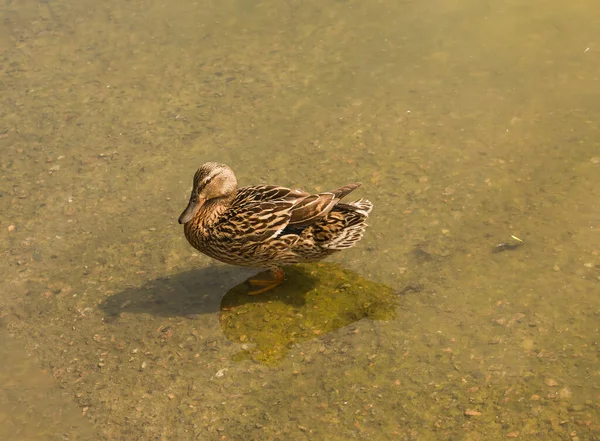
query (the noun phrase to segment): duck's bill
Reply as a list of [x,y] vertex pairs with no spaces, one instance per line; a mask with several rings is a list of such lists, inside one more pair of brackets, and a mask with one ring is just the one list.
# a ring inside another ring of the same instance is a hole
[[203,200],[190,200],[189,204],[180,216],[178,220],[179,224],[184,224],[190,221],[194,216],[202,204]]

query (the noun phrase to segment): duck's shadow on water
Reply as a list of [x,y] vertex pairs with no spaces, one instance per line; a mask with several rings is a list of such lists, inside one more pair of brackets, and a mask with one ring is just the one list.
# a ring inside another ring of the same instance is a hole
[[298,306],[304,304],[303,293],[310,291],[317,280],[297,268],[289,270],[283,285],[265,294],[254,296],[247,295],[249,289],[245,280],[259,270],[224,266],[210,266],[148,281],[140,287],[132,287],[110,297],[101,304],[101,308],[109,318],[118,316],[122,313],[147,313],[158,316],[189,316],[219,312],[223,301],[227,299],[229,305],[279,300]]
[[216,266],[182,273],[150,281],[141,287],[126,290],[107,299],[101,306],[108,317],[120,317],[122,313],[147,313],[159,316],[176,316],[191,317],[200,314],[217,313],[223,334],[231,341],[241,343],[242,351],[235,357],[240,360],[249,358],[264,364],[277,364],[293,344],[313,339],[365,318],[373,320],[386,320],[394,317],[399,293],[387,286],[368,280],[353,272],[331,263],[306,264],[286,268],[286,279],[284,283],[272,290],[255,296],[248,295],[249,287],[244,281],[254,271],[224,266]]

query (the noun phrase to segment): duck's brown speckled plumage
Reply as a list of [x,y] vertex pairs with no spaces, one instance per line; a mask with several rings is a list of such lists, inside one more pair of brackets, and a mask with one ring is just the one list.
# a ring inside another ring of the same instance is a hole
[[337,251],[351,247],[361,239],[373,204],[363,199],[348,203],[340,203],[342,198],[357,188],[361,184],[350,184],[328,192],[312,194],[299,190],[277,186],[261,185],[238,188],[235,176],[227,165],[215,163],[206,163],[196,172],[190,203],[180,218],[187,239],[191,245],[206,255],[226,263],[242,266],[262,267],[274,269],[288,264],[317,261]]

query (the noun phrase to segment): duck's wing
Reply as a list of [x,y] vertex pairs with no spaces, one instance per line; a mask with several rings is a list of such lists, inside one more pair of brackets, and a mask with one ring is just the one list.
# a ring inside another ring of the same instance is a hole
[[310,195],[296,201],[291,211],[291,218],[289,224],[289,228],[302,228],[314,223],[328,214],[335,205],[345,196],[360,186],[360,183],[353,183],[328,192]]
[[285,230],[291,231],[300,229],[313,223],[325,216],[339,201],[343,197],[361,184],[350,184],[332,191],[315,194],[311,194],[300,190],[277,186],[253,186],[240,188],[236,196],[231,203],[230,208],[216,227],[216,234],[251,242],[260,242],[277,237]]
[[308,193],[283,187],[275,186],[260,185],[240,188],[232,201],[228,210],[221,217],[219,221],[212,229],[212,233],[222,241],[251,242],[262,242],[268,239],[276,237],[287,227],[292,216],[291,211],[296,202],[309,195]]

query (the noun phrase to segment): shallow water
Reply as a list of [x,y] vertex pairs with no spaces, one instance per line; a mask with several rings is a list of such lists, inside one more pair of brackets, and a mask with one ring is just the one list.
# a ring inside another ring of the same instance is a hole
[[79,415],[80,411],[71,398],[73,393],[67,389],[59,389],[50,374],[39,368],[39,362],[25,353],[17,340],[3,332],[0,335],[0,398],[0,438],[5,441],[15,441],[30,440],[35,441],[72,440],[96,440],[94,430],[90,423]]
[[[0,396],[0,424],[31,439],[84,439],[92,431],[97,439],[227,440],[386,439],[600,439],[600,375],[597,344],[600,313],[600,63],[599,51],[600,3],[589,1],[484,2],[472,0],[407,2],[299,1],[142,2],[34,1],[4,2],[0,32],[0,217],[5,257],[0,264],[0,331],[3,345]],[[368,197],[375,205],[367,233],[360,245],[329,260],[336,265],[293,269],[286,284],[263,299],[244,299],[237,286],[253,272],[217,264],[189,247],[176,220],[185,205],[195,168],[211,159],[230,164],[242,185],[265,182],[319,191],[362,180],[357,197]],[[40,414],[54,420],[53,426],[25,416]],[[18,375],[26,362],[31,375]]]

